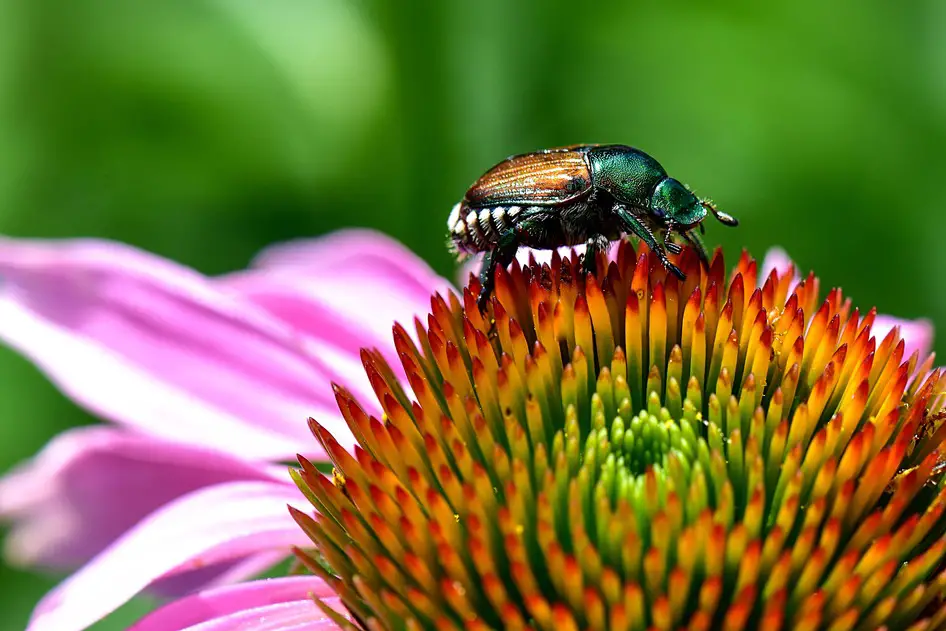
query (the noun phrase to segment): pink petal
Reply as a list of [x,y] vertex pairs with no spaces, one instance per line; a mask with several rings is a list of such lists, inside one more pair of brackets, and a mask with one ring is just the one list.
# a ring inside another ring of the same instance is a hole
[[[244,292],[262,302],[263,306],[290,320],[296,326],[304,326],[301,312],[282,309],[276,300],[265,300],[260,291],[260,280],[251,280],[257,274],[295,284],[298,288],[298,294],[332,308],[346,320],[352,329],[361,329],[386,346],[391,346],[391,327],[396,320],[412,330],[412,318],[418,315],[427,316],[432,293],[454,291],[449,282],[435,274],[426,263],[402,245],[380,233],[367,230],[344,230],[319,239],[297,241],[275,246],[263,251],[254,262],[255,270],[248,271],[249,281],[240,273],[220,280],[240,293]],[[314,327],[310,325],[305,330],[312,331]]]
[[[318,598],[337,604],[338,599],[326,583],[319,578],[307,576],[273,579],[267,579],[204,591],[172,603],[154,612],[134,625],[130,631],[165,631],[171,629],[183,629],[202,623],[213,622],[208,628],[219,629],[240,628],[232,626],[219,626],[239,620],[245,621],[245,617],[273,605],[285,604],[293,607],[275,609],[281,613],[286,613],[291,609],[296,608],[292,615],[301,614],[302,620],[312,623],[326,618],[312,600]],[[336,628],[332,625],[318,628]],[[269,610],[270,615],[276,611]]]
[[[297,601],[260,607],[239,612],[180,630],[184,631],[245,631],[249,629],[256,631],[329,631],[341,628],[321,611],[312,600]],[[326,603],[336,609],[343,608],[338,598],[326,599]]]
[[86,562],[141,519],[166,503],[199,488],[236,480],[284,480],[283,469],[245,461],[213,450],[164,441],[153,437],[105,426],[76,428],[58,435],[36,456],[0,480],[0,519],[14,522],[6,541],[7,555],[14,563],[55,568],[72,568]]
[[[240,612],[188,628],[181,631],[244,631],[248,629],[255,631],[329,631],[341,629],[334,621],[323,613],[311,599],[266,606]],[[326,599],[326,603],[336,609],[342,609],[339,598]]]
[[286,560],[287,554],[284,549],[274,552],[266,552],[239,559],[222,561],[193,569],[177,572],[157,580],[147,587],[146,591],[150,595],[165,601],[176,599],[199,590],[241,582],[250,577],[259,576]]
[[312,414],[341,437],[348,433],[336,409],[329,382],[341,378],[331,365],[315,356],[299,333],[251,304],[217,288],[198,273],[155,256],[116,243],[88,240],[55,242],[2,239],[0,247],[0,338],[32,359],[70,396],[96,413],[153,434],[195,444],[210,445],[250,458],[290,457],[301,440],[309,441],[304,418]]
[[311,278],[324,278],[339,274],[353,273],[358,277],[366,271],[385,275],[389,280],[417,294],[420,300],[426,301],[432,292],[449,288],[449,283],[439,276],[419,257],[399,242],[377,231],[365,229],[346,229],[313,239],[303,239],[270,246],[259,253],[252,263],[252,267],[271,271],[280,270],[302,273]]
[[[367,307],[354,314],[349,312],[335,299],[319,288],[319,283],[284,274],[261,271],[238,274],[221,279],[222,286],[265,310],[308,336],[314,353],[332,364],[336,372],[353,393],[366,405],[371,406],[375,398],[359,355],[361,348],[378,348],[394,369],[402,370],[392,339],[391,329],[396,320],[393,314],[388,317],[377,311],[370,316],[376,320],[376,324],[366,323],[362,311],[373,311]],[[427,314],[429,306],[416,308],[416,315]],[[412,330],[412,315],[403,322]],[[370,297],[365,297],[365,305],[370,304]],[[386,327],[383,336],[380,330],[382,326]]]
[[213,564],[236,560],[263,553],[285,550],[288,555],[291,546],[312,544],[288,515],[286,504],[299,500],[299,493],[292,485],[261,482],[232,482],[199,490],[164,506],[134,527],[98,556],[43,598],[34,612],[28,631],[66,631],[83,629],[108,614],[160,578]]
[[931,353],[934,331],[933,324],[927,319],[905,320],[886,315],[877,315],[871,332],[879,343],[893,327],[900,327],[900,334],[905,343],[904,360],[908,359],[915,351],[919,351],[919,361],[922,362]]

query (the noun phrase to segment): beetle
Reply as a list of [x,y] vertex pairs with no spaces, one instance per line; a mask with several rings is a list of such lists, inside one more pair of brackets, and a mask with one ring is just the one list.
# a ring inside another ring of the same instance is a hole
[[[710,211],[724,225],[737,226],[738,221],[709,202],[698,198],[676,179],[670,177],[660,163],[641,150],[623,145],[589,145],[564,147],[511,156],[490,169],[471,186],[461,201],[453,207],[447,221],[451,249],[462,258],[474,253],[485,252],[480,276],[481,290],[477,301],[483,311],[493,290],[496,266],[508,266],[520,246],[543,249],[587,244],[583,266],[586,272],[594,273],[597,254],[623,235],[634,234],[646,244],[668,270],[682,280],[686,275],[667,258],[667,252],[678,254],[683,249],[670,239],[675,231],[695,249],[704,264],[708,265],[707,251],[695,229]],[[662,232],[662,244],[657,238]]]

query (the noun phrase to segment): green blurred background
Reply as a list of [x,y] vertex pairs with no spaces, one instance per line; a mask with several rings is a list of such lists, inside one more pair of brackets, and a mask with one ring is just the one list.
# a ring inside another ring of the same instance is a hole
[[[708,224],[708,243],[721,243],[732,257],[743,247],[760,256],[772,245],[782,245],[805,269],[815,269],[827,286],[841,285],[858,303],[907,317],[927,316],[946,331],[946,295],[938,275],[946,264],[946,214],[940,192],[946,167],[946,4],[932,0],[898,4],[885,1],[705,2],[444,1],[344,0],[181,0],[135,3],[119,0],[2,0],[0,7],[0,232],[21,236],[98,236],[126,241],[214,274],[241,267],[266,243],[353,225],[372,226],[399,238],[446,276],[454,269],[444,246],[445,215],[479,173],[508,154],[579,142],[632,143],[657,157],[669,171],[741,219],[738,231]],[[0,471],[33,453],[61,428],[94,420],[76,410],[25,361],[3,349],[0,356]],[[54,581],[3,567],[0,571],[0,630],[23,628],[32,604]],[[120,617],[101,629],[120,628]]]

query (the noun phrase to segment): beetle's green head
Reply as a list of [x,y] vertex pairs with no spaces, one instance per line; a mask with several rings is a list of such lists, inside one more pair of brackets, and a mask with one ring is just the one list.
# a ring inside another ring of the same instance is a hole
[[650,202],[650,209],[653,215],[665,223],[671,223],[685,230],[701,222],[707,214],[707,210],[701,201],[678,180],[669,177],[662,180],[655,189]]
[[710,211],[720,222],[730,226],[738,226],[738,221],[733,217],[717,209],[711,202],[699,199],[681,183],[676,179],[668,177],[662,180],[655,189],[650,202],[650,209],[652,214],[666,224],[672,224],[684,231],[700,223]]

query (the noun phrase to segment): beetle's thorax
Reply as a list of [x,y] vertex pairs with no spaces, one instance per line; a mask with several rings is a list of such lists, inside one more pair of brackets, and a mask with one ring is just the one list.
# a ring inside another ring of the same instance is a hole
[[607,192],[616,200],[631,207],[647,208],[655,188],[667,175],[662,166],[655,159],[640,151],[627,146],[613,145],[592,148],[588,153],[589,166],[595,188]]

